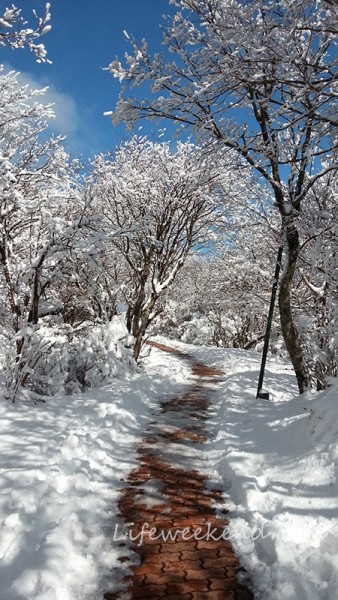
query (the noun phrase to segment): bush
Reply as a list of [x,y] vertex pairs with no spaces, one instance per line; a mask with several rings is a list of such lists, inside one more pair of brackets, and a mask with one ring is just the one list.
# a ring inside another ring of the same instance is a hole
[[[55,326],[39,325],[27,328],[19,332],[8,347],[5,359],[5,370],[8,398],[14,401],[16,397],[33,397],[38,398],[64,392],[68,394],[107,383],[116,377],[122,376],[125,372],[134,368],[135,364],[132,355],[132,345],[133,341],[126,328],[123,315],[116,316],[107,324],[82,326],[81,330],[76,330],[68,325]],[[23,341],[19,360],[16,360],[15,343],[19,336]]]

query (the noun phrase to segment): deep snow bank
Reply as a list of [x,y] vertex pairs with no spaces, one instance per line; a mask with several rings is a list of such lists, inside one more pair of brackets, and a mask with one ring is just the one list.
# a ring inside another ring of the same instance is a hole
[[1,401],[0,409],[0,600],[101,600],[104,590],[111,589],[113,585],[111,569],[115,568],[115,579],[122,575],[124,566],[116,561],[121,551],[112,536],[116,521],[116,503],[123,480],[136,465],[136,449],[158,400],[176,391],[185,380],[187,367],[172,356],[156,353],[147,358],[147,373],[132,373],[119,367],[119,378],[102,388],[67,396],[58,395],[47,398],[46,403],[22,402],[14,405]]
[[185,349],[208,364],[225,370],[225,380],[214,393],[214,406],[210,423],[211,438],[207,448],[210,474],[223,485],[231,510],[231,532],[233,542],[252,578],[257,598],[268,600],[336,600],[338,593],[338,383],[325,392],[298,396],[295,378],[289,365],[283,365],[272,358],[268,363],[264,387],[270,391],[271,400],[255,400],[260,358],[258,353],[227,349],[201,348],[176,343],[177,348]]

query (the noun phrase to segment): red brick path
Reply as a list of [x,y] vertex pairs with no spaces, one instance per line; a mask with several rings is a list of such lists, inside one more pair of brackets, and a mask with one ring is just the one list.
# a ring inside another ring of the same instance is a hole
[[[193,360],[187,355],[166,346],[150,342],[154,346],[190,360],[196,381],[182,397],[162,402],[161,411],[163,417],[173,416],[170,426],[161,424],[160,414],[151,432],[144,438],[139,450],[139,467],[130,474],[127,488],[123,491],[119,504],[120,517],[127,523],[133,523],[129,534],[135,539],[131,548],[138,554],[140,564],[130,566],[130,573],[126,578],[120,593],[106,592],[104,600],[117,600],[128,597],[134,600],[253,600],[252,592],[237,582],[236,573],[240,568],[239,562],[226,535],[228,522],[225,518],[216,518],[214,502],[223,503],[221,490],[209,490],[206,485],[207,477],[194,470],[188,471],[181,467],[174,466],[168,462],[168,452],[177,457],[181,444],[203,444],[207,438],[205,424],[209,403],[206,387],[209,382],[220,377],[223,373]],[[156,504],[147,502],[145,485],[155,480],[159,488]],[[160,457],[164,442],[166,450],[166,459]],[[120,556],[121,563],[129,560],[127,556]]]

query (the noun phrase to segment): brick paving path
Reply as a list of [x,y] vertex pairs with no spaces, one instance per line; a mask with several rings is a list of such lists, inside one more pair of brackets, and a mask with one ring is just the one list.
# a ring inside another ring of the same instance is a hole
[[[161,413],[138,449],[139,467],[130,474],[127,488],[123,490],[119,505],[120,516],[127,523],[132,523],[129,536],[134,539],[131,547],[139,557],[140,565],[131,565],[120,594],[108,592],[104,595],[104,600],[117,600],[128,597],[133,600],[249,600],[254,598],[252,592],[237,581],[236,574],[241,566],[226,535],[228,522],[225,517],[217,519],[213,502],[222,503],[222,491],[209,489],[206,484],[207,478],[196,470],[187,470],[168,461],[171,451],[174,458],[186,444],[203,444],[206,440],[205,422],[210,401],[207,394],[207,384],[222,377],[223,373],[194,360],[188,355],[163,345],[150,342],[154,346],[190,360],[193,373],[197,380],[181,397],[162,402],[160,406]],[[156,482],[157,497],[147,498],[147,486]],[[129,561],[128,556],[120,556],[120,563]],[[163,457],[163,443],[166,450]]]

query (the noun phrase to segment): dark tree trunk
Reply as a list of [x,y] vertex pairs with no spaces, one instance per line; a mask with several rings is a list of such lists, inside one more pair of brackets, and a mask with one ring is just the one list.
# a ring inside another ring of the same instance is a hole
[[[10,306],[12,314],[13,320],[13,328],[15,333],[18,333],[19,329],[19,321],[21,316],[21,312],[19,307],[15,299],[15,295],[13,287],[12,281],[7,262],[7,259],[4,247],[2,245],[0,248],[0,256],[3,269],[4,278],[6,283]],[[23,342],[22,338],[16,338],[16,347],[17,355],[16,360],[18,361],[22,350]]]
[[142,306],[139,306],[137,312],[136,310],[133,316],[133,335],[135,339],[134,352],[134,359],[137,361],[139,357],[142,346],[143,340],[147,329],[150,322],[150,314],[155,302],[154,300],[145,310]]
[[126,324],[128,332],[131,333],[132,331],[132,325],[133,313],[132,306],[129,305],[127,310],[126,317]]
[[129,306],[127,314],[127,327],[135,339],[134,351],[133,354],[136,361],[138,360],[142,346],[144,336],[151,321],[151,314],[157,301],[158,297],[155,293],[152,293],[151,297],[145,304],[145,295],[144,288],[141,288],[137,299],[134,305]]
[[32,293],[31,306],[28,317],[28,323],[37,324],[39,319],[39,305],[40,299],[39,292],[40,274],[40,270],[36,269],[34,276]]
[[141,351],[143,339],[143,335],[141,331],[139,331],[137,335],[135,337],[135,342],[133,352],[134,359],[137,361],[139,357]]
[[281,279],[279,295],[279,306],[282,331],[284,339],[296,376],[300,393],[304,392],[310,387],[310,382],[308,370],[305,363],[300,339],[294,325],[293,320],[291,306],[291,287],[299,253],[299,237],[297,229],[293,221],[288,218],[288,222],[285,228],[286,232],[286,263],[284,267]]

